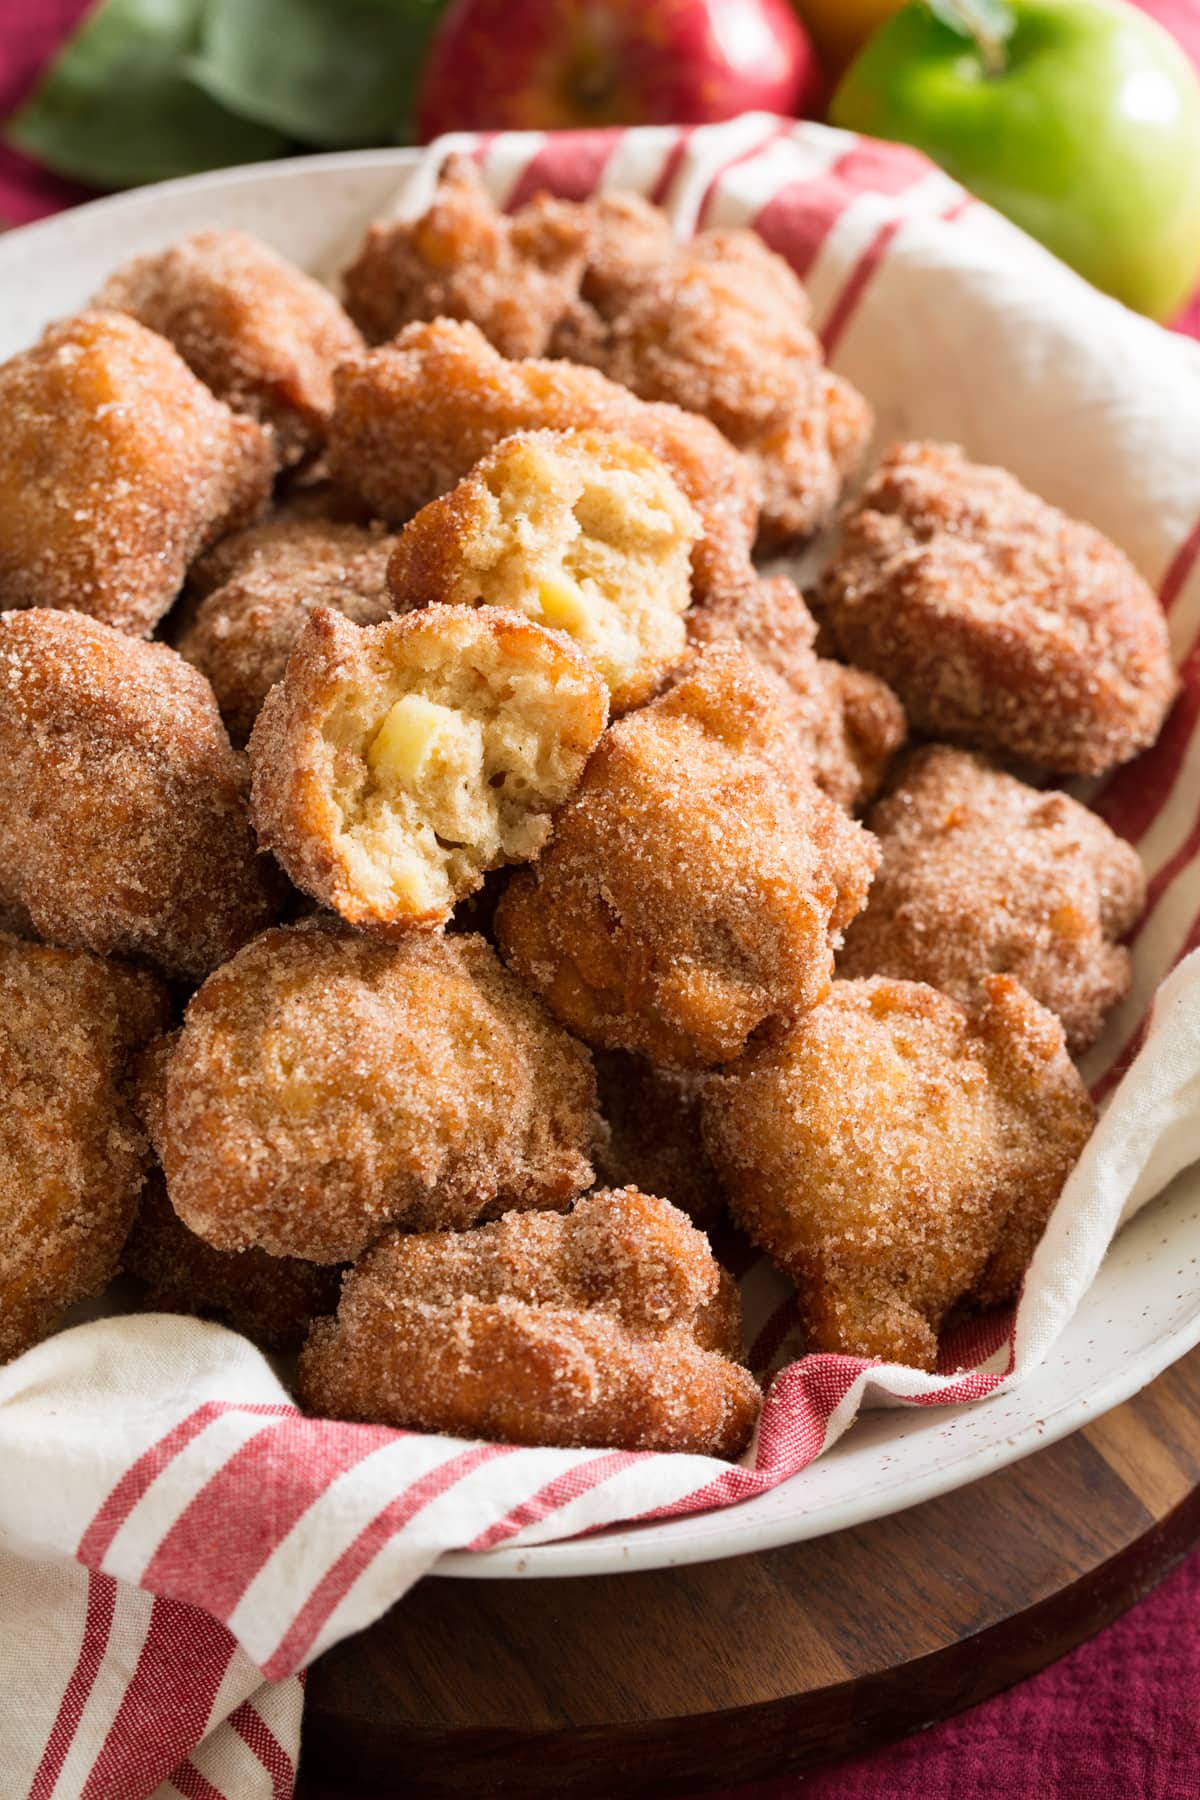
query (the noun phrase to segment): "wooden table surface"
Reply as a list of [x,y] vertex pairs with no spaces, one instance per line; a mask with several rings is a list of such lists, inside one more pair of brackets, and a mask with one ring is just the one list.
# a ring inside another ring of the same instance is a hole
[[601,1578],[516,1581],[427,1580],[369,1631],[329,1652],[310,1672],[298,1800],[495,1795],[604,1797],[690,1793],[814,1765],[883,1742],[973,1704],[1054,1660],[1137,1600],[1200,1538],[1200,1349],[1126,1404],[1061,1442],[967,1489],[847,1532],[758,1555],[672,1570]]

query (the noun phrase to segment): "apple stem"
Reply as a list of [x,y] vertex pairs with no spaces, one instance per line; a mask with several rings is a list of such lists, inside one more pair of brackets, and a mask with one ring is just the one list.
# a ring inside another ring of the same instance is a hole
[[1007,0],[927,0],[931,10],[945,24],[975,45],[986,77],[1002,75],[1008,65],[1006,42],[1014,29],[1015,19]]

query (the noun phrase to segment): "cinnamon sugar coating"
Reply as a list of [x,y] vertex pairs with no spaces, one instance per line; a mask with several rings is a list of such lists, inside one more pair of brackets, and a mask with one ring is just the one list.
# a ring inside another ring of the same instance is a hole
[[692,609],[687,620],[689,640],[697,645],[730,639],[740,642],[764,671],[784,685],[778,697],[789,727],[808,757],[816,783],[834,801],[852,811],[862,807],[881,787],[889,762],[904,741],[906,726],[903,708],[886,683],[865,672],[817,655],[814,645],[818,629],[797,587],[786,576],[759,576]]
[[706,1141],[736,1219],[795,1281],[809,1349],[902,1362],[930,1370],[936,1363],[938,1331],[949,1310],[962,1301],[985,1308],[1013,1299],[1047,1218],[1092,1129],[1095,1110],[1066,1050],[1060,1023],[1008,976],[989,976],[974,1011],[923,984],[885,979],[837,980],[825,1002],[755,1047],[728,1073],[709,1079],[704,1098]]
[[[256,1248],[239,1251],[218,1251],[187,1228],[171,1206],[160,1166],[149,1173],[122,1257],[122,1268],[141,1284],[143,1309],[178,1313],[211,1320],[238,1331],[269,1351],[298,1350],[314,1318],[335,1310],[340,1284],[339,1269],[289,1257],[274,1257]],[[156,1155],[161,1154],[164,1132],[167,1069],[180,1035],[177,1030],[157,1038],[138,1059],[135,1106]]]
[[[204,594],[175,640],[178,652],[210,680],[230,735],[237,743],[247,740],[268,691],[283,676],[290,655],[315,607],[331,607],[358,625],[376,625],[393,610],[385,579],[392,539],[369,527],[283,514],[220,544],[201,561],[199,582],[189,584]],[[214,573],[224,574],[224,581],[212,586]]]
[[400,534],[387,572],[391,591],[400,609],[430,604],[485,604],[518,610],[545,627],[564,631],[605,680],[614,714],[645,702],[683,651],[687,632],[682,618],[690,603],[690,554],[701,523],[661,460],[628,438],[598,431],[544,432],[505,439],[449,494],[423,508]]
[[284,890],[277,873],[257,849],[248,819],[246,763],[229,744],[210,686],[199,673],[165,645],[142,642],[77,613],[35,609],[0,614],[0,759],[6,774],[0,789],[0,870],[10,898],[28,910],[38,934],[55,943],[149,960],[170,976],[198,980],[277,915]]
[[1064,773],[1099,774],[1154,742],[1177,688],[1161,607],[1123,552],[1092,527],[1070,519],[1032,494],[1002,469],[971,464],[954,446],[910,443],[892,449],[844,520],[841,543],[820,584],[819,605],[844,655],[892,683],[916,728],[939,737]]
[[282,463],[291,464],[323,443],[333,401],[332,372],[337,363],[362,352],[362,338],[334,295],[257,239],[241,231],[213,229],[191,233],[162,252],[135,257],[118,268],[96,296],[93,305],[127,314],[170,341],[197,377],[236,412],[248,414],[273,430]]
[[589,1151],[597,1126],[594,1076],[587,1053],[546,1017],[537,1001],[506,973],[482,938],[417,935],[394,946],[315,921],[265,933],[209,978],[191,1002],[168,1068],[161,1155],[171,1201],[186,1225],[219,1250],[251,1248],[325,1263],[354,1259],[391,1222],[412,1229],[462,1228],[509,1208],[559,1207],[592,1180]]
[[13,1357],[48,1335],[71,1304],[99,1292],[115,1274],[149,1160],[147,1144],[129,1100],[130,1063],[139,1045],[166,1026],[169,998],[154,975],[78,951],[57,949],[0,935],[0,1077],[7,1100],[0,1121],[0,1361]]
[[165,340],[120,313],[92,311],[50,327],[38,344],[0,365],[0,410],[6,425],[0,444],[0,607],[44,606],[75,609],[137,636],[148,635],[171,605],[192,559],[222,533],[249,522],[269,497],[276,461],[269,436],[253,420],[237,416],[203,387]]
[[369,342],[377,344],[397,334],[407,324],[441,317],[475,322],[502,355],[514,358],[545,355],[553,329],[576,294],[584,265],[584,230],[578,207],[541,195],[510,219],[498,211],[487,197],[474,164],[462,156],[447,159],[431,206],[415,220],[382,221],[371,226],[355,260],[342,276],[347,310]]
[[568,1215],[509,1215],[468,1233],[389,1234],[349,1273],[336,1319],[317,1322],[301,1357],[298,1385],[303,1404],[316,1413],[514,1443],[679,1451],[733,1458],[747,1445],[761,1404],[757,1383],[737,1362],[741,1326],[736,1291],[712,1257],[705,1238],[669,1203],[629,1188],[586,1195]]
[[313,611],[280,680],[263,705],[250,742],[254,818],[261,844],[272,849],[296,884],[355,924],[391,935],[444,923],[456,902],[480,886],[486,870],[535,856],[549,835],[552,813],[571,793],[607,719],[607,692],[598,674],[564,636],[547,632],[517,613],[446,605],[403,615],[364,630],[326,608]]
[[657,1069],[642,1057],[618,1051],[596,1051],[594,1055],[602,1115],[607,1129],[595,1151],[598,1180],[611,1187],[633,1186],[667,1199],[703,1230],[715,1225],[724,1212],[720,1187],[701,1138],[701,1098],[706,1077],[703,1072]]
[[697,598],[743,579],[756,532],[758,487],[748,464],[707,421],[671,406],[646,404],[596,371],[557,361],[505,361],[472,324],[443,320],[407,326],[392,344],[340,369],[335,378],[337,401],[328,443],[332,476],[380,517],[398,524],[450,489],[503,439],[522,431],[586,429],[622,433],[661,459],[701,518],[703,532],[693,551],[693,588]]
[[731,1061],[763,1020],[814,1005],[828,989],[838,935],[863,904],[878,854],[872,838],[821,793],[788,742],[773,692],[739,644],[718,642],[697,653],[689,670],[665,695],[610,727],[589,762],[577,792],[557,816],[550,841],[533,867],[515,873],[498,904],[494,927],[503,955],[564,1023],[591,1044],[639,1051],[654,1062],[687,1069]]
[[751,230],[709,230],[684,243],[654,226],[655,209],[628,193],[591,201],[588,259],[577,302],[562,318],[550,351],[596,367],[649,402],[669,402],[706,417],[747,457],[761,485],[760,549],[773,550],[811,535],[831,517],[848,475],[859,465],[874,421],[868,403],[846,380],[827,369],[819,340],[811,328],[807,294],[789,267]]
[[866,911],[850,927],[838,967],[847,976],[885,975],[925,981],[967,1004],[977,1001],[986,974],[1009,973],[1063,1022],[1069,1049],[1078,1055],[1098,1037],[1106,1015],[1127,993],[1130,983],[1130,953],[1116,942],[1135,922],[1145,902],[1145,877],[1137,852],[1093,813],[1063,793],[1036,790],[967,753],[937,746],[918,751],[903,764],[887,797],[874,807],[867,822],[880,841],[882,858]]

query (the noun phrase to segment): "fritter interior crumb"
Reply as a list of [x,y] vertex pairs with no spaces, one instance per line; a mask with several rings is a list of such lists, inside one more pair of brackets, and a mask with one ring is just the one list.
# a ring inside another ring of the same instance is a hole
[[115,1273],[149,1160],[146,1142],[129,1101],[130,1062],[139,1045],[166,1026],[169,998],[154,975],[84,953],[0,937],[0,1077],[7,1101],[0,1116],[0,1362],[13,1357],[45,1337],[73,1303],[99,1292]]
[[133,635],[149,635],[179,592],[189,562],[221,533],[247,523],[268,499],[276,461],[270,438],[254,421],[236,415],[207,391],[165,340],[120,313],[90,312],[50,327],[38,344],[0,365],[0,412],[6,424],[0,443],[0,607],[44,606],[79,610]]
[[536,864],[513,875],[496,909],[496,937],[507,960],[571,1029],[596,1046],[639,1051],[656,1063],[685,1068],[710,1066],[732,1060],[763,1020],[813,1005],[827,991],[840,932],[863,904],[877,855],[873,839],[822,794],[786,740],[774,693],[739,644],[718,642],[697,653],[689,673],[662,697],[609,727]]
[[633,1186],[670,1201],[702,1229],[709,1230],[723,1215],[722,1197],[715,1173],[703,1145],[701,1131],[701,1098],[706,1077],[703,1072],[657,1069],[641,1057],[618,1051],[598,1051],[593,1054],[600,1094],[600,1108],[607,1130],[595,1150],[598,1180],[611,1187]]
[[508,1208],[559,1207],[593,1179],[588,1151],[598,1128],[594,1077],[587,1052],[558,1028],[478,937],[414,935],[394,945],[316,921],[265,933],[211,977],[192,1000],[170,1061],[160,1151],[172,1203],[186,1225],[219,1250],[264,1249],[272,1254],[332,1263],[356,1258],[389,1222],[411,1229],[461,1228]]
[[147,959],[168,975],[198,980],[279,913],[285,888],[267,858],[258,853],[248,818],[246,762],[231,747],[210,688],[203,676],[165,645],[138,641],[79,613],[33,609],[0,614],[0,852],[1,885],[29,913],[40,936],[66,946]]
[[399,609],[437,603],[498,606],[524,613],[543,626],[565,632],[604,678],[615,714],[646,701],[685,647],[684,613],[690,603],[690,553],[701,527],[697,516],[658,457],[631,441],[612,434],[590,431],[518,435],[502,442],[451,493],[423,508],[401,533],[389,566],[388,582]]
[[882,974],[927,982],[967,1004],[977,1002],[986,974],[1009,973],[1063,1022],[1070,1051],[1080,1054],[1098,1037],[1106,1015],[1130,988],[1130,953],[1114,941],[1133,925],[1145,901],[1145,879],[1138,854],[1093,813],[1063,793],[1036,790],[961,751],[935,746],[917,752],[903,765],[888,796],[874,807],[867,822],[880,841],[882,858],[866,911],[850,926],[838,970],[849,977]]
[[837,980],[827,1000],[751,1050],[731,1071],[709,1080],[704,1097],[706,1141],[736,1219],[795,1281],[808,1348],[934,1368],[939,1326],[960,1300],[991,1307],[1013,1298],[1054,1204],[1094,1125],[1093,1105],[1066,1052],[1061,1025],[1009,976],[990,976],[974,1012],[926,985],[886,979]]
[[464,157],[448,158],[431,206],[417,219],[372,224],[354,262],[342,275],[347,309],[370,343],[382,343],[413,321],[443,318],[474,321],[504,357],[544,356],[552,331],[576,293],[584,266],[584,228],[577,207],[542,194],[509,219],[488,201],[475,166]]
[[1178,686],[1161,609],[1153,593],[1122,552],[1092,527],[1073,520],[1027,491],[1005,470],[971,464],[954,446],[908,443],[893,447],[843,522],[842,542],[821,581],[818,603],[841,649],[851,661],[881,676],[896,689],[914,726],[935,736],[1063,773],[1098,774],[1154,742]]
[[751,1375],[735,1361],[740,1333],[736,1296],[699,1233],[667,1202],[630,1188],[587,1195],[568,1215],[511,1215],[471,1232],[386,1236],[348,1276],[336,1319],[318,1322],[300,1359],[299,1390],[305,1406],[324,1414],[518,1443],[678,1451],[734,1457],[746,1446],[760,1407],[760,1393]]
[[690,611],[687,621],[689,640],[697,645],[731,639],[740,642],[765,672],[784,686],[778,697],[789,728],[808,758],[816,783],[828,797],[851,811],[862,807],[881,786],[891,759],[905,739],[906,725],[902,706],[885,683],[872,675],[817,655],[813,645],[818,629],[798,589],[786,576],[754,578]]
[[161,252],[137,257],[120,266],[104,285],[92,304],[130,315],[171,342],[195,374],[236,412],[249,414],[274,431],[282,463],[293,463],[323,442],[333,401],[332,372],[337,363],[362,352],[362,339],[336,298],[316,281],[252,236],[237,230],[199,230]]
[[[208,677],[233,740],[245,743],[268,691],[284,674],[289,657],[311,613],[317,607],[331,607],[358,625],[376,625],[393,610],[385,579],[392,540],[377,529],[345,523],[285,516],[239,534],[237,560],[224,542],[208,555],[230,571],[223,583],[209,587],[175,640],[180,654]],[[208,582],[210,569],[204,569],[201,582]]]
[[747,463],[708,421],[668,405],[648,405],[599,373],[560,361],[505,361],[473,326],[444,319],[407,327],[392,344],[340,369],[335,378],[337,401],[329,439],[329,467],[334,479],[380,517],[397,525],[459,482],[499,441],[521,431],[586,429],[615,432],[634,440],[662,460],[701,519],[703,531],[693,550],[693,589],[697,598],[744,580],[757,522],[758,485]]
[[486,870],[536,855],[550,833],[551,814],[570,794],[607,718],[607,692],[598,675],[570,643],[511,612],[439,605],[362,630],[327,608],[312,612],[282,679],[266,699],[250,741],[254,816],[261,843],[272,848],[295,883],[353,923],[390,933],[444,922],[456,901],[479,886]]

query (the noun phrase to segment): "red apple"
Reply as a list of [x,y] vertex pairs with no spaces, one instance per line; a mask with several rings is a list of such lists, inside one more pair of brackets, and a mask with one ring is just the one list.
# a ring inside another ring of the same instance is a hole
[[436,30],[418,90],[415,118],[422,142],[452,129],[545,129],[649,123],[704,123],[756,109],[791,115],[820,104],[823,76],[812,44],[788,0],[453,0]]

